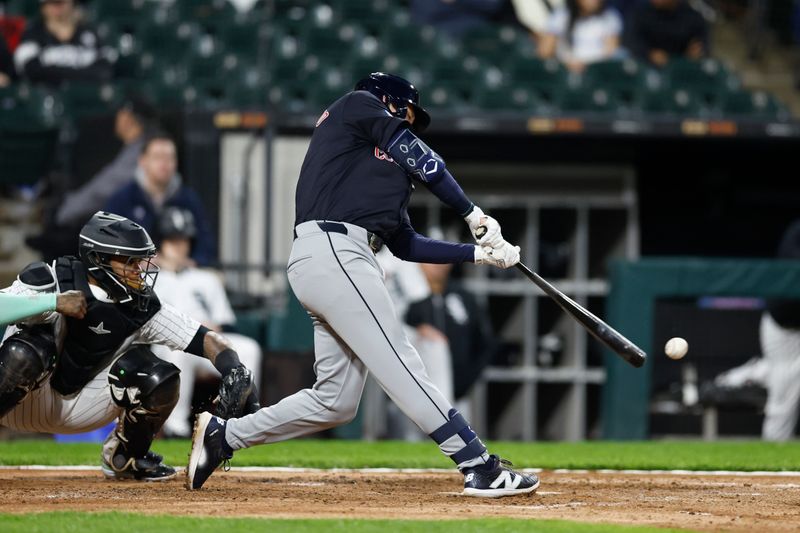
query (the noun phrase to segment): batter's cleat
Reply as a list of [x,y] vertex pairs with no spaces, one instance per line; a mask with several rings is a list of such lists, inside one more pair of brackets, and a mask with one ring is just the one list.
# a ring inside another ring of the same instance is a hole
[[133,480],[151,482],[157,482],[166,481],[175,478],[177,474],[176,470],[172,467],[164,464],[162,456],[149,450],[143,458],[135,459],[126,458],[124,455],[120,454],[115,455],[112,461],[116,464],[116,468],[110,464],[104,459],[102,463],[102,471],[105,477],[109,479],[122,480]]
[[200,489],[204,483],[219,466],[230,459],[233,454],[225,439],[225,420],[206,412],[197,415],[192,440],[192,446],[187,469],[187,477],[186,486],[188,490]]
[[496,498],[534,492],[539,486],[539,478],[534,474],[523,474],[516,472],[508,467],[513,466],[509,461],[501,459],[496,455],[491,455],[486,464],[464,469],[463,473],[465,477],[463,494],[468,496]]

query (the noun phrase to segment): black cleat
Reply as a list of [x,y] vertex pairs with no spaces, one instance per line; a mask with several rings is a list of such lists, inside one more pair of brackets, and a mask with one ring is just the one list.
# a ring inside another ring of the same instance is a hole
[[203,412],[197,416],[192,439],[192,446],[187,469],[187,480],[186,485],[188,490],[200,489],[204,483],[221,464],[228,461],[232,457],[232,453],[226,451],[225,440],[225,420],[212,415],[208,412]]
[[116,454],[112,460],[114,465],[110,464],[105,458],[102,463],[102,471],[105,477],[109,479],[124,480],[133,480],[151,482],[157,482],[166,481],[176,477],[177,473],[173,467],[163,464],[163,457],[149,450],[143,458],[133,459],[127,458],[121,454]]
[[508,461],[500,459],[497,455],[491,455],[489,460],[486,464],[464,469],[462,473],[465,475],[463,495],[495,498],[534,492],[539,486],[539,480],[537,474],[521,474],[509,468],[512,464]]

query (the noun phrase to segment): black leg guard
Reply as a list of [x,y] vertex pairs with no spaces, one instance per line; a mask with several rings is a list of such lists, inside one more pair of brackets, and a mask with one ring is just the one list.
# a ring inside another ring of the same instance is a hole
[[161,457],[148,451],[152,441],[174,408],[179,396],[179,369],[172,364],[158,358],[146,347],[136,347],[130,350],[114,363],[109,372],[109,379],[113,400],[124,409],[117,426],[105,443],[103,453],[104,469],[110,467],[116,473],[132,473],[136,479],[151,479],[164,475],[164,469],[168,469],[174,478],[174,470],[161,464]]
[[0,347],[0,417],[4,416],[14,408],[32,390],[36,388],[49,376],[53,369],[57,352],[56,344],[51,326],[42,325],[20,330],[7,339]]

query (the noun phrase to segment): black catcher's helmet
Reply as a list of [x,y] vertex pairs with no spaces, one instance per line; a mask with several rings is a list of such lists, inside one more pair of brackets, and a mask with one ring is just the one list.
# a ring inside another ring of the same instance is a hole
[[[140,310],[146,310],[150,300],[153,296],[153,289],[158,273],[158,267],[151,262],[157,252],[151,238],[143,227],[124,217],[111,213],[99,211],[81,229],[79,239],[79,255],[89,274],[112,298],[120,303],[135,302]],[[114,257],[125,260],[124,271],[128,276],[114,271],[110,261]]]
[[164,210],[159,219],[158,239],[162,240],[172,238],[186,238],[191,240],[195,238],[196,234],[196,226],[194,216],[190,210],[178,207],[169,207]]
[[405,118],[406,109],[409,105],[413,107],[416,118],[412,128],[420,132],[425,130],[430,123],[430,115],[419,104],[419,92],[412,83],[396,75],[379,72],[375,72],[358,82],[354,90],[364,90],[370,92],[387,105],[391,102],[397,110],[394,115],[400,118]]

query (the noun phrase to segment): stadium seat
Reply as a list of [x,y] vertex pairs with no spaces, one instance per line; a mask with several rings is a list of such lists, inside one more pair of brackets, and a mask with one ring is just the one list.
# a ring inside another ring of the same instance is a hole
[[731,74],[720,61],[712,58],[697,61],[681,59],[674,60],[669,63],[665,71],[666,82],[673,90],[684,89],[692,92],[700,98],[707,104],[712,106],[723,98],[725,94],[731,90],[736,90],[740,88],[740,83],[737,77]]
[[615,95],[617,99],[627,102],[632,102],[637,92],[647,85],[647,68],[633,59],[625,59],[599,62],[588,65],[582,77],[582,85],[588,88],[602,88]]
[[534,111],[539,109],[539,103],[535,96],[529,91],[521,87],[509,86],[502,86],[495,88],[485,87],[476,94],[474,101],[476,106],[482,110],[493,111]]
[[336,67],[326,67],[319,70],[310,76],[308,82],[310,89],[309,94],[310,104],[318,108],[320,112],[328,105],[352,89],[353,85],[352,76],[348,70]]
[[527,57],[534,57],[535,47],[531,39],[519,30],[510,26],[500,25],[502,26],[489,26],[471,31],[461,38],[461,43],[465,52],[475,56],[488,63],[498,65],[505,65],[511,57],[516,56],[520,58]]
[[509,68],[512,83],[518,86],[527,88],[532,91],[539,100],[546,103],[554,102],[558,93],[566,87],[567,81],[567,73],[561,64],[555,60],[543,60],[532,58],[521,60],[516,60]]
[[431,82],[425,88],[424,95],[425,99],[423,103],[425,107],[435,111],[462,111],[471,108],[474,102],[477,98],[477,90],[470,86],[455,83],[443,82]]
[[435,50],[436,32],[430,27],[417,28],[413,26],[402,26],[386,25],[383,32],[380,36],[380,40],[383,42],[388,53],[397,55],[404,59],[416,59],[429,56]]
[[642,111],[646,113],[671,115],[683,117],[700,117],[706,115],[708,110],[704,104],[703,100],[694,93],[686,89],[673,89],[669,88],[655,91],[643,91],[637,97],[636,105]]
[[463,56],[459,55],[451,58],[439,57],[434,57],[427,71],[427,79],[446,81],[455,85],[468,86],[475,85],[477,81],[480,81],[483,70],[483,66],[479,60],[473,56]]
[[64,105],[58,95],[47,90],[25,84],[18,84],[4,89],[0,101],[2,107],[0,115],[0,129],[18,131],[39,131],[45,129],[54,129],[59,126],[64,114]]
[[267,104],[269,108],[285,113],[302,113],[315,110],[310,101],[310,94],[311,90],[306,83],[293,81],[288,82],[272,84],[267,90]]
[[227,50],[235,54],[245,61],[253,60],[258,57],[260,47],[267,48],[274,36],[274,27],[257,18],[234,19],[234,21],[216,26],[214,30],[216,37],[225,44]]
[[13,15],[20,15],[30,19],[37,16],[39,13],[39,6],[38,2],[33,2],[29,0],[6,0],[5,5],[6,13]]
[[166,10],[165,6],[161,6],[157,3],[149,0],[119,0],[109,1],[96,1],[88,3],[87,7],[89,16],[95,23],[106,22],[112,22],[119,26],[134,25],[143,20],[150,20],[157,16],[156,13],[159,9]]
[[120,96],[115,86],[110,84],[78,83],[70,83],[60,88],[59,93],[64,104],[65,114],[71,118],[76,119],[113,113],[120,102]]
[[269,78],[274,83],[282,83],[292,81],[304,81],[320,67],[319,60],[314,56],[295,56],[291,57],[277,58],[269,63]]
[[11,185],[23,185],[35,183],[50,169],[54,158],[60,123],[63,115],[63,105],[57,95],[45,90],[22,84],[0,90],[0,183]]
[[136,38],[141,44],[142,50],[154,52],[161,58],[175,61],[183,59],[187,51],[202,33],[200,28],[193,22],[184,22],[174,25],[170,22],[158,23],[147,22],[140,26],[136,32]]
[[390,0],[337,0],[334,5],[340,19],[344,21],[355,22],[361,24],[366,23],[386,21],[388,18],[389,12],[393,5]]
[[346,63],[347,69],[352,76],[351,81],[355,82],[370,73],[375,72],[391,70],[386,68],[386,59],[383,55],[367,56],[362,56],[354,55]]
[[236,8],[226,0],[180,0],[172,3],[171,9],[175,11],[176,17],[181,20],[191,20],[203,26],[210,26],[231,21],[236,17]]
[[568,87],[558,93],[556,99],[557,104],[562,112],[592,113],[613,114],[617,112],[619,103],[615,93],[605,88],[595,87],[577,86],[579,87]]
[[346,25],[328,28],[312,28],[305,36],[306,53],[318,57],[322,61],[330,65],[338,63],[342,57],[350,55],[360,35],[356,27],[351,24],[344,24]]
[[784,120],[788,118],[788,113],[773,96],[763,91],[755,91],[753,92],[741,90],[742,91],[729,92],[726,96],[720,107],[725,118],[745,118],[765,120]]

